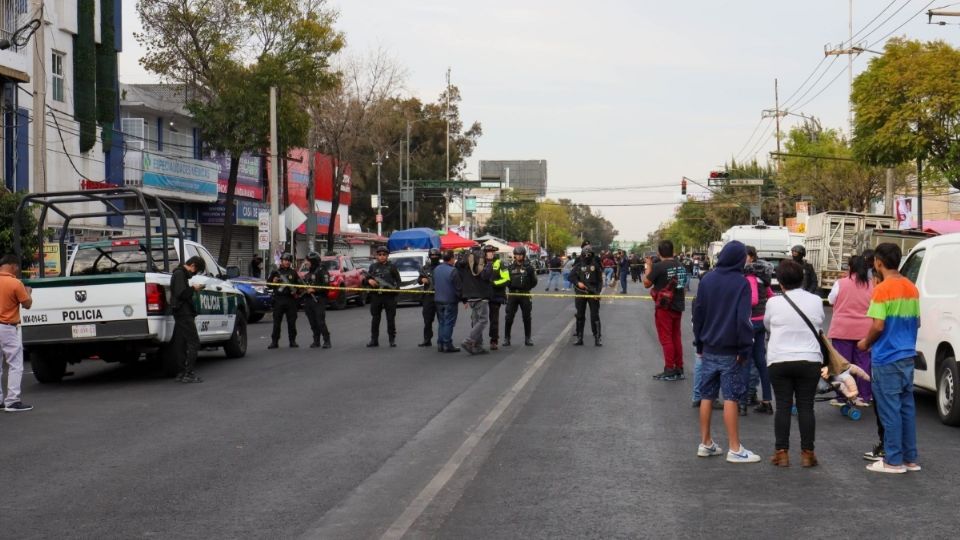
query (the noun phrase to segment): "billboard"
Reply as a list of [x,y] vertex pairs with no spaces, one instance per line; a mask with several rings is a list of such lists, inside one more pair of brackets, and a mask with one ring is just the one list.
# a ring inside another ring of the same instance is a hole
[[[240,157],[235,196],[263,201],[262,157],[245,155]],[[222,195],[226,195],[229,177],[230,157],[226,155],[221,155],[210,159],[211,162],[216,163],[219,168],[218,179],[218,192]]]
[[915,229],[917,225],[914,209],[917,208],[917,197],[898,197],[895,201],[894,215],[897,221],[897,228],[900,230]]
[[176,200],[199,202],[215,202],[218,197],[218,166],[209,162],[185,158],[164,156],[142,151],[142,192]]
[[501,187],[505,189],[509,188],[522,195],[526,195],[533,198],[546,196],[547,186],[547,160],[480,160],[480,182],[490,183],[490,187]]

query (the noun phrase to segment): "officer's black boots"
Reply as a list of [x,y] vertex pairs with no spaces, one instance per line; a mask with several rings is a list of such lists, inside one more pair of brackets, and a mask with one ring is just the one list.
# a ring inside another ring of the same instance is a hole
[[595,346],[602,346],[601,337],[601,324],[598,320],[593,326],[593,332],[595,340]]
[[378,340],[376,339],[371,339],[367,344],[366,346],[370,348],[379,346]]

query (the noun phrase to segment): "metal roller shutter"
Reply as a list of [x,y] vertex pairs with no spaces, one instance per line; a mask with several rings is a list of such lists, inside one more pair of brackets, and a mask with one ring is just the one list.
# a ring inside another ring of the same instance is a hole
[[[247,275],[249,268],[249,263],[255,253],[257,245],[257,227],[235,226],[233,230],[231,251],[228,266],[234,265],[239,266],[242,275]],[[203,245],[208,249],[215,259],[219,259],[219,253],[223,235],[224,226],[203,225],[201,231]]]

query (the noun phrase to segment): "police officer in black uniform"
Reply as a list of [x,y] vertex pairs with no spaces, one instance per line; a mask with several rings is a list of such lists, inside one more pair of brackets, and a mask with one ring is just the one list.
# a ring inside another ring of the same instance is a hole
[[583,345],[583,335],[585,323],[585,312],[588,305],[590,309],[591,326],[596,346],[602,346],[601,339],[601,324],[599,316],[600,299],[595,297],[587,298],[589,296],[602,294],[603,286],[603,269],[594,256],[592,246],[585,246],[577,263],[572,270],[570,276],[570,282],[574,284],[576,295],[575,299],[576,313],[576,340],[575,345]]
[[323,349],[331,348],[330,335],[325,320],[326,300],[328,291],[325,287],[329,286],[330,281],[328,269],[321,263],[321,257],[319,253],[314,251],[307,255],[309,267],[303,279],[305,285],[319,287],[305,289],[304,304],[304,310],[311,327],[313,338],[310,348],[316,348],[321,347],[321,336]]
[[369,268],[364,278],[367,286],[378,290],[370,292],[371,328],[371,338],[366,347],[378,347],[381,312],[386,310],[387,326],[387,331],[390,347],[395,347],[396,328],[395,321],[397,302],[397,291],[401,280],[398,269],[387,257],[389,253],[387,247],[381,246],[376,249],[376,261]]
[[202,290],[203,286],[199,284],[191,286],[189,282],[190,278],[205,269],[205,262],[200,256],[193,256],[174,270],[171,277],[171,292],[172,308],[175,325],[172,340],[172,345],[178,360],[180,369],[175,381],[183,383],[201,383],[202,379],[194,373],[194,368],[200,343],[195,320],[197,313],[194,301],[194,292]]
[[302,281],[295,269],[292,268],[293,256],[289,253],[283,253],[280,262],[280,267],[272,271],[267,280],[269,284],[273,285],[274,294],[272,339],[268,349],[277,349],[281,332],[282,319],[286,316],[289,342],[291,348],[297,348],[296,337],[297,333],[296,324],[298,305],[298,289],[288,285],[301,285]]
[[437,311],[433,293],[434,289],[434,272],[441,263],[441,254],[439,248],[431,248],[428,253],[429,264],[421,268],[418,280],[423,286],[424,294],[421,294],[422,304],[422,313],[424,324],[423,334],[424,338],[423,342],[418,344],[419,347],[428,347],[432,346],[433,329],[433,324],[437,317]]
[[[525,336],[524,345],[533,346],[531,338],[532,326],[532,301],[528,293],[537,286],[538,281],[535,269],[526,259],[526,248],[522,246],[516,246],[513,251],[514,259],[507,269],[509,276],[509,291],[507,302],[503,345],[507,347],[511,346],[511,335],[512,325],[518,308],[521,310]],[[513,293],[523,293],[518,295]]]

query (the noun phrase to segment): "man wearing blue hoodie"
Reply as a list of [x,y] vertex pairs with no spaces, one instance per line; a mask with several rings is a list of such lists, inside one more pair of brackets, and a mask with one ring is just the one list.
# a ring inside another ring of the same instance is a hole
[[722,456],[722,450],[714,441],[711,435],[712,402],[722,389],[724,404],[723,416],[729,440],[728,463],[755,463],[760,461],[760,457],[744,447],[739,438],[739,400],[746,390],[741,371],[752,351],[754,331],[751,322],[751,295],[749,285],[743,274],[746,257],[746,246],[738,241],[732,241],[726,244],[718,256],[714,270],[702,278],[693,308],[694,342],[698,354],[702,355],[702,369],[698,388],[701,399],[700,412],[701,443],[698,448],[698,457]]

